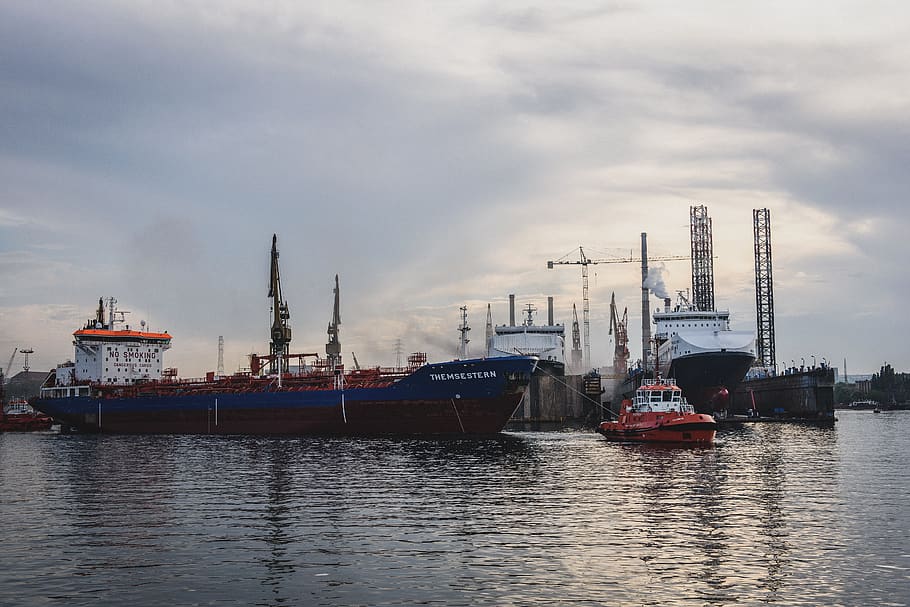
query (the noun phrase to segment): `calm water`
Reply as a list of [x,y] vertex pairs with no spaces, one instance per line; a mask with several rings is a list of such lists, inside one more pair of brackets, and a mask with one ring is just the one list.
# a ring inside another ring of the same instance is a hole
[[73,436],[0,434],[0,604],[7,605],[568,605],[909,605],[910,594],[910,413],[840,412],[836,429],[767,425],[721,431],[714,449],[659,448],[608,443],[596,434],[582,432],[512,433],[491,439],[460,440]]

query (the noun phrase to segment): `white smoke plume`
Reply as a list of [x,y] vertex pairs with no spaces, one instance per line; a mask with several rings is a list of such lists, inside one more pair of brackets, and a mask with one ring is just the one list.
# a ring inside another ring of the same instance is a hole
[[660,263],[649,264],[647,277],[643,285],[648,288],[653,292],[655,296],[662,299],[671,297],[666,286],[664,276],[666,272],[666,268],[664,264]]

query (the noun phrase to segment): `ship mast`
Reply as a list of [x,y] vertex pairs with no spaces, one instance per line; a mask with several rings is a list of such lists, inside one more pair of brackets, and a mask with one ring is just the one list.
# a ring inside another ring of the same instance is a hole
[[334,307],[332,320],[328,325],[327,331],[329,338],[326,348],[327,360],[329,369],[333,370],[341,365],[341,345],[339,337],[339,328],[341,323],[340,314],[339,277],[336,273],[335,279],[334,296]]
[[470,341],[467,336],[467,334],[471,329],[467,321],[467,306],[463,306],[459,308],[462,313],[462,323],[459,327],[458,330],[460,334],[459,347],[459,355],[462,360],[467,359],[467,354],[468,350],[467,345]]
[[287,303],[282,299],[278,259],[279,255],[277,248],[277,235],[273,234],[271,253],[270,276],[270,283],[268,297],[272,298],[272,319],[270,353],[269,373],[281,376],[287,369],[287,359],[289,352],[289,344],[291,340],[291,330],[288,325],[289,313]]
[[488,306],[486,323],[485,346],[486,348],[484,356],[491,356],[494,335],[494,331],[491,310],[491,304],[488,303]]

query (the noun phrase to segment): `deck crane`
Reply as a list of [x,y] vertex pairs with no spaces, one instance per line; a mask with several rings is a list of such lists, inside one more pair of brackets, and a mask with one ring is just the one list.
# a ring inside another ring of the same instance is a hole
[[287,302],[282,298],[279,268],[279,253],[277,247],[277,235],[273,234],[270,261],[270,281],[268,295],[272,300],[273,320],[271,330],[270,357],[270,368],[269,372],[273,374],[277,373],[279,377],[286,372],[287,368],[289,351],[289,344],[291,340],[291,328],[287,325],[290,317]]
[[332,321],[328,325],[327,333],[329,340],[326,346],[327,361],[330,369],[334,370],[341,365],[341,345],[339,335],[341,321],[340,316],[340,304],[339,277],[335,274],[334,301]]
[[[641,262],[641,258],[636,258],[631,255],[627,258],[590,259],[585,253],[582,246],[578,246],[579,260],[571,260],[567,258],[575,252],[567,254],[560,259],[547,261],[547,268],[552,269],[557,265],[581,265],[582,269],[583,301],[584,362],[586,368],[590,367],[590,314],[588,278],[588,265],[614,263],[630,263]],[[650,261],[688,260],[690,256],[663,256],[661,257],[650,257]]]

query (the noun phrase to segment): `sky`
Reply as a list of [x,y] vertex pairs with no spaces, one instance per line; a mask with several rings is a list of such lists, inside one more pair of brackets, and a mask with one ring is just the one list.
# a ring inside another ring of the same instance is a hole
[[[537,324],[546,323],[546,296],[554,296],[556,321],[571,325],[572,304],[582,309],[581,269],[573,264],[547,270],[548,259],[578,259],[579,245],[593,258],[638,255],[641,232],[648,232],[649,255],[689,255],[689,208],[705,204],[712,219],[716,303],[730,312],[734,330],[756,329],[752,209],[771,209],[777,362],[826,360],[853,373],[872,373],[885,363],[909,372],[910,247],[910,6],[902,2],[489,2],[105,1],[0,3],[0,365],[15,348],[32,347],[31,370],[47,370],[73,356],[72,335],[93,313],[99,297],[115,297],[131,323],[174,335],[165,363],[189,378],[215,369],[220,335],[227,372],[246,366],[249,352],[267,353],[269,330],[268,267],[272,233],[278,235],[283,292],[291,313],[294,352],[324,352],[335,274],[340,276],[343,357],[367,365],[396,363],[396,340],[404,352],[425,351],[433,361],[456,356],[461,306],[468,306],[472,354],[481,355],[487,303],[495,324],[508,323],[508,294],[515,293],[517,307],[537,306]],[[610,364],[609,295],[628,311],[632,358],[640,357],[640,266],[632,263],[589,266],[592,364]],[[661,272],[670,291],[691,288],[689,261],[669,261]]]

